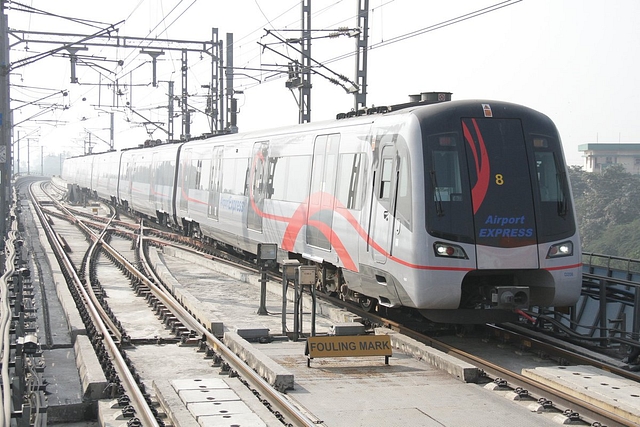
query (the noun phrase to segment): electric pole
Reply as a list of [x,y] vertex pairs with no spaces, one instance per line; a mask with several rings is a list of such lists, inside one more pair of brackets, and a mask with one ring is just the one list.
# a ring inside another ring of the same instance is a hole
[[357,111],[362,108],[366,107],[367,68],[368,31],[368,22],[369,0],[358,0],[358,21],[357,26],[360,31],[356,43],[356,84],[357,92],[354,93],[354,110]]
[[299,123],[307,123],[311,121],[311,102],[310,98],[312,85],[311,84],[311,0],[302,0],[302,20],[301,43],[301,80],[299,90]]
[[0,217],[0,247],[4,249],[4,239],[7,235],[7,222],[8,218],[11,194],[10,184],[11,176],[12,155],[11,144],[11,123],[9,85],[9,72],[10,70],[8,32],[8,18],[5,12],[5,5],[4,1],[0,0],[0,208],[1,212]]
[[[210,95],[212,104],[207,113],[210,118],[212,125],[217,123],[218,132],[224,132],[224,125],[226,114],[224,102],[225,98],[223,88],[224,84],[222,51],[223,45],[218,39],[218,29],[212,28],[212,41],[201,41],[158,39],[151,39],[135,37],[124,37],[113,33],[114,25],[93,35],[76,35],[72,34],[28,31],[11,29],[5,31],[21,43],[38,44],[54,44],[63,46],[20,60],[11,65],[7,60],[6,73],[14,69],[31,63],[62,50],[67,50],[71,59],[72,83],[78,83],[74,67],[84,59],[77,53],[92,47],[130,48],[137,49],[144,43],[145,47],[140,53],[150,55],[152,62],[151,84],[157,87],[157,58],[170,51],[179,52],[181,56],[181,79],[182,87],[181,92],[169,100],[170,110],[173,110],[173,99],[179,100],[182,123],[180,140],[188,140],[191,136],[191,115],[194,110],[188,106],[189,93],[187,88],[189,67],[188,60],[188,54],[192,52],[209,55],[212,62],[212,78]],[[174,140],[174,131],[172,115],[170,114],[167,133],[169,142]],[[170,98],[174,92],[173,82],[169,83]],[[115,89],[113,107],[117,108],[116,102],[117,98]],[[128,106],[134,114],[139,115],[133,108],[132,103]],[[118,86],[118,78],[114,85]]]

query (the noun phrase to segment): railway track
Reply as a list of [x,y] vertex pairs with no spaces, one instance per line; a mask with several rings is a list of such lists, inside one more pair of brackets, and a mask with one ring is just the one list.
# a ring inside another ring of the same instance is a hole
[[[77,224],[84,225],[86,234],[93,236],[90,251],[94,252],[99,248],[132,277],[139,294],[152,294],[169,313],[163,316],[173,318],[174,328],[183,339],[202,342],[210,352],[223,358],[231,369],[247,381],[250,387],[272,404],[276,412],[293,425],[317,425],[316,421],[310,419],[251,369],[204,326],[200,323],[160,285],[161,281],[153,275],[153,269],[145,263],[145,248],[149,245],[174,245],[165,232],[148,232],[143,226],[121,221],[116,222],[112,215],[110,222],[98,218],[75,220]],[[344,306],[375,324],[381,324],[448,353],[469,361],[484,371],[485,375],[482,382],[491,383],[497,390],[510,391],[519,399],[539,403],[541,410],[556,412],[574,424],[583,425],[630,425],[627,421],[608,412],[595,409],[584,403],[514,372],[411,329],[403,326],[395,321],[376,316],[334,299],[335,304]],[[111,324],[104,309],[95,308],[87,310],[105,323],[104,329],[98,328],[102,335],[112,337],[113,347],[107,346],[110,354],[120,353],[120,348],[128,339],[112,320]],[[144,425],[159,425],[152,406],[142,392],[139,396],[133,385],[127,383],[127,393],[132,395],[136,414],[142,414]],[[135,245],[139,262],[133,263],[108,244],[105,237],[115,233],[127,239],[137,239]],[[79,276],[76,286],[86,299],[98,303],[99,297],[91,297]],[[73,212],[68,210],[61,214],[55,214],[47,209],[42,214],[43,222],[47,222],[46,215],[57,215],[69,219]],[[495,334],[510,341],[515,332],[497,328]],[[599,364],[601,368],[611,371],[617,368],[582,358],[579,363]],[[196,244],[189,250],[211,258],[209,253],[200,252],[204,249]],[[533,338],[519,331],[521,342],[534,342]],[[65,251],[65,244],[58,241],[57,249],[62,255]],[[84,271],[84,277],[91,276],[93,267],[89,266]],[[550,354],[556,350],[548,344],[544,351]],[[564,355],[553,355],[570,361],[566,349]],[[118,375],[129,376],[118,367]],[[96,258],[89,254],[85,257],[89,260]],[[70,262],[67,269],[75,270]],[[52,230],[52,239],[57,238]],[[247,268],[246,262],[240,267]],[[631,378],[638,379],[632,373]]]
[[[512,399],[537,405],[539,411],[557,412],[559,419],[575,425],[604,426],[632,426],[636,424],[608,410],[582,400],[560,390],[555,389],[491,360],[491,357],[483,357],[465,350],[459,346],[425,333],[417,332],[415,326],[408,326],[387,317],[379,316],[354,308],[350,308],[359,315],[373,323],[382,325],[425,344],[470,363],[481,370],[481,377],[478,383],[500,392],[509,392]],[[574,348],[570,350],[562,343],[552,343],[548,337],[511,324],[501,325],[486,324],[483,336],[490,336],[509,346],[506,352],[511,352],[510,348],[517,348],[527,352],[538,353],[543,352],[542,357],[556,360],[562,365],[585,365],[592,366],[634,381],[640,382],[640,374],[625,369],[614,361],[605,362],[606,357],[596,353],[587,356],[588,350],[578,351]],[[335,300],[336,305],[342,303]]]
[[[92,229],[104,221],[90,221],[92,228],[59,203],[54,198],[50,198],[57,207],[63,211],[62,216],[76,224],[94,241],[85,257],[88,261],[81,278],[74,266],[66,256],[65,250],[57,235],[49,225],[44,212],[39,207],[40,203],[36,202],[38,215],[49,233],[49,238],[56,253],[84,304],[92,322],[110,357],[124,388],[125,393],[141,423],[145,426],[161,425],[157,413],[142,389],[140,383],[135,380],[136,372],[132,371],[126,356],[127,337],[97,296],[93,286],[86,286],[87,278],[96,268],[92,263],[98,249],[107,254],[112,261],[134,281],[137,294],[150,294],[147,299],[153,299],[152,305],[172,326],[172,330],[185,340],[196,337],[213,352],[212,357],[221,357],[226,365],[224,369],[231,370],[242,378],[252,390],[272,408],[277,417],[282,417],[289,425],[302,426],[318,425],[250,368],[234,353],[230,350],[209,330],[202,325],[165,289],[156,283],[162,282],[153,274],[152,268],[145,262],[144,247],[150,243],[167,245],[172,243],[165,240],[145,238],[142,226],[136,232],[130,224],[124,224],[127,230],[124,235],[128,237],[138,236],[136,244],[139,259],[144,271],[138,268],[106,241],[105,237],[113,224],[114,216],[106,223],[99,234]],[[32,190],[32,196],[36,201],[44,196]],[[97,280],[92,278],[91,284],[96,284]],[[122,227],[124,223],[117,223]]]
[[[66,255],[65,249],[39,206],[38,200],[49,195],[44,192],[43,184],[39,184],[41,190],[39,195],[32,185],[29,190],[36,209],[36,213],[47,233],[48,239],[64,271],[73,294],[77,295],[83,304],[79,305],[79,309],[87,314],[91,321],[91,326],[95,328],[94,343],[97,347],[96,352],[108,353],[111,364],[115,370],[124,390],[119,397],[124,399],[125,393],[141,423],[146,426],[159,426],[158,421],[144,395],[128,367],[125,359],[121,353],[117,341],[121,342],[121,336],[112,323],[108,321],[101,306],[95,302],[95,298],[91,298],[90,293],[85,286],[86,282],[79,277],[78,272],[72,262]],[[104,232],[99,236],[95,236],[95,240],[88,253],[89,258],[91,253],[96,247],[96,243],[102,240]],[[125,406],[125,411],[131,414],[131,409]]]

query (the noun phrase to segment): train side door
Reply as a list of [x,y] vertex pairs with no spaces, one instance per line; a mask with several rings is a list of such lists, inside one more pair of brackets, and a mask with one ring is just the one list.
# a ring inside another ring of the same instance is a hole
[[192,148],[186,148],[182,157],[182,165],[180,179],[180,184],[179,207],[182,212],[187,212],[189,205],[189,189],[192,181],[191,177],[192,173],[192,166],[191,162],[192,154]]
[[398,171],[396,151],[394,145],[384,145],[381,150],[381,155],[375,177],[373,188],[374,193],[372,199],[370,240],[369,249],[375,262],[382,264],[386,263],[387,258],[391,256],[392,248],[392,231],[394,227],[395,217],[394,211],[395,207],[395,197]]
[[331,250],[333,234],[332,230],[333,224],[333,215],[335,204],[335,189],[340,138],[340,134],[318,135],[314,143],[313,167],[311,177],[311,185],[307,217],[306,238],[307,244],[327,250]]
[[150,181],[149,198],[149,202],[151,202],[155,209],[158,209],[159,207],[156,202],[156,198],[157,190],[156,192],[157,184],[156,180],[158,172],[158,163],[159,153],[155,152],[152,155],[150,173]]
[[218,220],[219,199],[222,187],[222,170],[223,146],[215,146],[213,149],[209,190],[208,211],[208,217],[215,220]]
[[126,158],[128,159],[122,161],[122,170],[121,174],[123,175],[124,184],[120,194],[121,200],[125,200],[128,207],[131,207],[132,188],[133,174],[133,163],[130,158]]
[[250,168],[249,199],[249,206],[247,216],[247,228],[261,233],[263,229],[263,213],[266,188],[268,146],[268,142],[256,142],[253,148]]

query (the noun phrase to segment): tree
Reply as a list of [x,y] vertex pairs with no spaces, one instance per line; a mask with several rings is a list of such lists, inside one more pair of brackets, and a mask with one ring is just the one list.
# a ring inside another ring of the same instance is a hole
[[[622,165],[614,164],[604,170],[602,174],[584,172],[581,167],[571,167],[569,171],[576,207],[576,211],[584,250],[593,252],[597,251],[594,245],[604,245],[613,230],[621,226],[630,224],[640,217],[640,177],[626,172]],[[626,239],[636,244],[635,233],[629,233]],[[618,238],[625,238],[621,233]],[[632,256],[625,254],[617,254],[623,256]],[[609,251],[604,253],[614,255]]]

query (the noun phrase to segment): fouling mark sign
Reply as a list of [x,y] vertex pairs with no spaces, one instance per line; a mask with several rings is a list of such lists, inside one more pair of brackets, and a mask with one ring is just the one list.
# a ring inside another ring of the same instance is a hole
[[392,354],[391,341],[389,335],[357,335],[355,336],[331,336],[309,337],[306,344],[305,353],[308,357],[307,366],[310,366],[310,360],[314,358],[335,357],[352,357],[375,356],[385,356],[385,364],[388,364],[388,359]]

